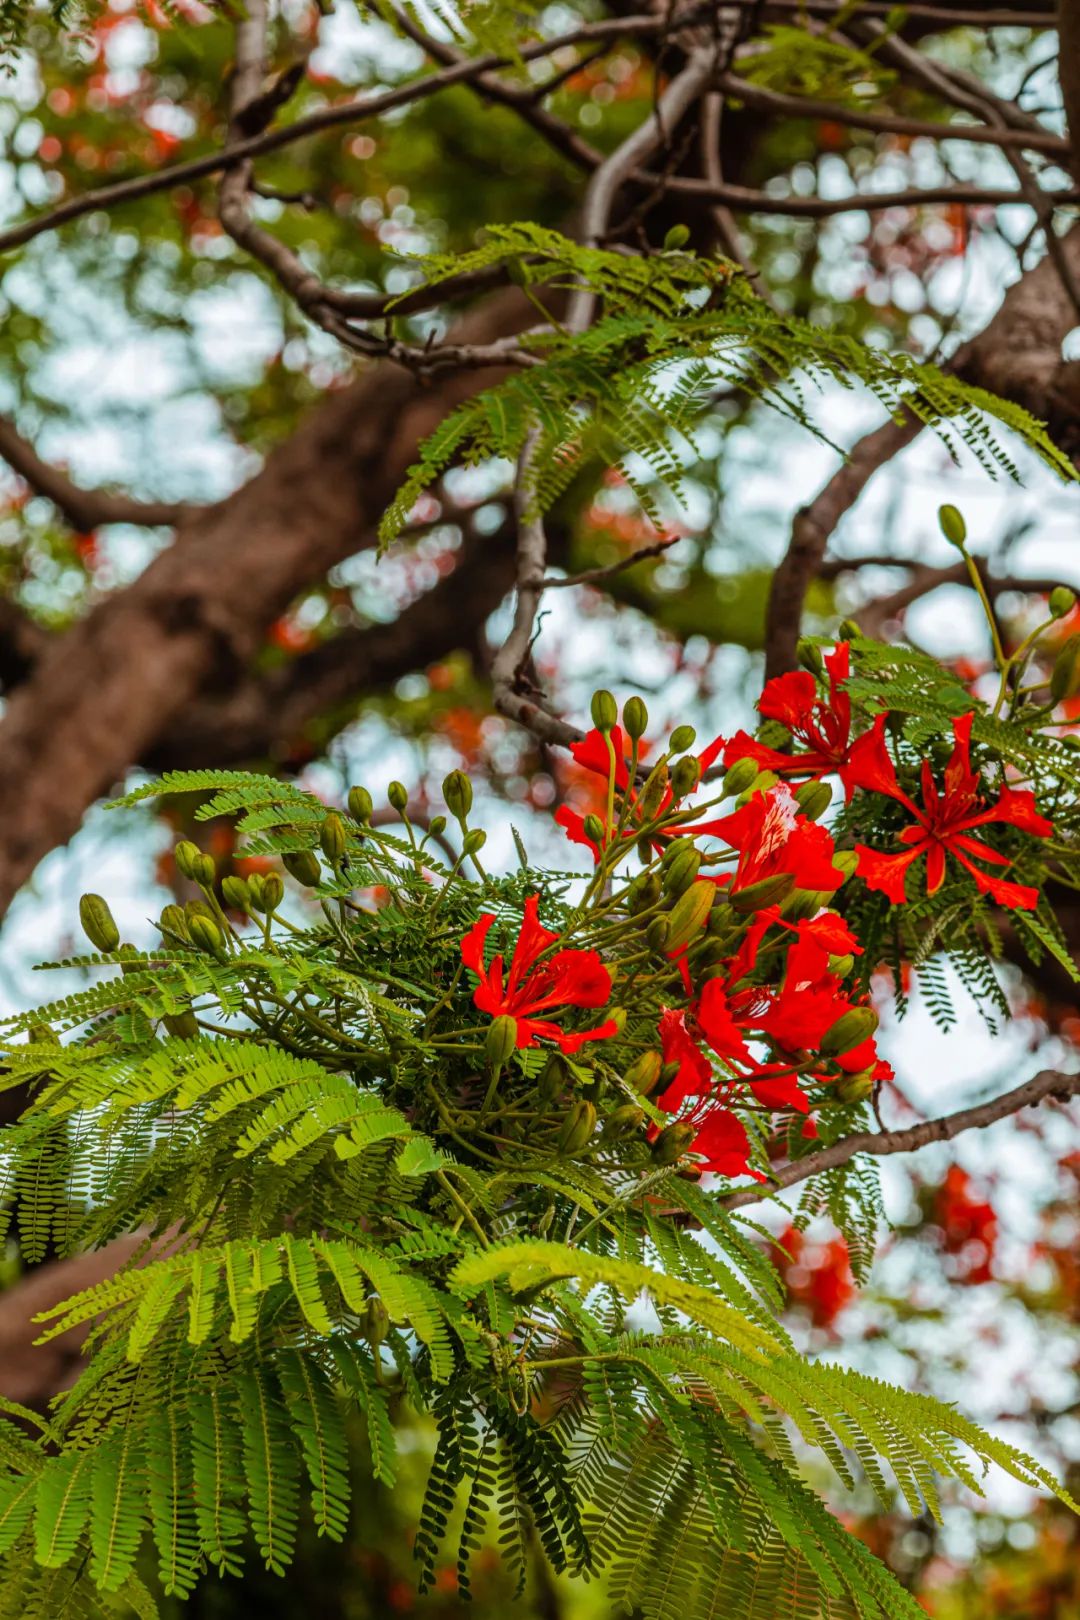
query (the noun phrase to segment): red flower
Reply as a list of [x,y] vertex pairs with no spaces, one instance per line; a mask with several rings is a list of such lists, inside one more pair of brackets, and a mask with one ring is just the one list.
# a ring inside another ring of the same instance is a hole
[[900,841],[908,847],[904,852],[892,855],[857,844],[859,872],[869,887],[885,894],[893,903],[905,903],[905,873],[924,853],[927,858],[927,894],[937,893],[944,880],[948,852],[970,873],[978,888],[1004,907],[1034,909],[1038,901],[1037,889],[991,876],[973,863],[973,859],[1008,868],[1011,860],[970,834],[974,828],[993,823],[1011,825],[1036,836],[1048,837],[1054,830],[1051,822],[1037,812],[1033,792],[1002,787],[996,805],[980,810],[980,775],[971,769],[969,752],[973,712],[953,721],[954,748],[939,792],[927,760],[922,761],[922,808],[899,787],[896,770],[886,748],[884,736],[885,715],[878,715],[872,728],[854,744],[845,774],[846,785],[862,787],[893,798],[908,810],[916,821],[900,833]]
[[823,1244],[808,1244],[804,1234],[790,1225],[778,1238],[773,1258],[784,1277],[790,1300],[806,1308],[815,1326],[830,1329],[843,1308],[855,1297],[856,1289],[851,1271],[847,1244],[841,1236]]
[[819,697],[817,682],[809,671],[798,671],[775,677],[766,684],[757,706],[761,716],[783,723],[804,752],[784,753],[757,742],[744,731],[738,732],[727,746],[723,762],[729,767],[741,758],[750,757],[761,767],[782,775],[806,775],[813,778],[836,771],[847,762],[850,747],[851,703],[843,687],[850,674],[850,651],[848,643],[840,642],[824,660],[829,682],[829,698],[825,702]]
[[942,1248],[952,1259],[951,1271],[955,1280],[969,1284],[991,1281],[998,1227],[997,1216],[992,1204],[975,1196],[970,1176],[957,1164],[949,1168],[935,1198],[934,1218],[941,1231]]
[[538,920],[538,894],[526,899],[523,919],[510,965],[509,978],[504,982],[502,954],[496,956],[485,971],[483,958],[486,936],[496,919],[492,914],[484,914],[461,941],[462,963],[481,978],[472,998],[477,1008],[494,1016],[507,1015],[517,1020],[517,1048],[533,1046],[539,1037],[554,1041],[564,1053],[574,1053],[586,1042],[616,1035],[619,1026],[613,1018],[588,1031],[569,1034],[548,1018],[535,1016],[557,1007],[600,1008],[608,1002],[612,986],[611,974],[595,950],[563,949],[540,961],[559,936],[541,926]]
[[730,881],[733,894],[767,878],[788,874],[794,879],[792,887],[831,894],[843,882],[843,873],[833,866],[834,842],[826,828],[801,816],[794,796],[786,785],[780,784],[762,793],[754,793],[746,805],[733,813],[696,829],[718,836],[738,853],[738,863]]
[[[628,763],[630,752],[627,740],[620,727],[615,725],[610,734],[615,756],[615,786],[622,793],[630,792],[631,814],[621,836],[625,839],[635,839],[641,818],[638,809],[638,796],[631,786]],[[610,776],[611,762],[604,734],[594,728],[579,742],[570,745],[570,753],[578,765],[606,779]],[[586,834],[583,816],[563,804],[556,812],[555,819],[570,840],[588,846],[593,852],[595,862],[600,862],[601,848]],[[696,756],[702,775],[714,764],[724,746],[722,738],[717,738]],[[666,811],[674,803],[670,787],[664,789],[658,808],[649,819]],[[685,828],[692,835],[710,829],[705,825]]]

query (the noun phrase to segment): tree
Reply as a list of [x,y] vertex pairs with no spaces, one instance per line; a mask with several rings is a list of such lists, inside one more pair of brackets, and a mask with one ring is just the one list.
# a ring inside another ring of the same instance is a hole
[[[1043,183],[1070,163],[1069,141],[968,71],[996,24],[1031,24],[1018,57],[1054,22],[1049,16],[915,8],[895,26],[868,5],[854,18],[735,7],[589,19],[509,32],[498,12],[471,14],[467,38],[427,34],[411,14],[387,14],[436,68],[340,104],[324,96],[307,20],[251,8],[236,23],[156,28],[159,60],[133,91],[151,137],[142,174],[87,191],[84,177],[113,160],[111,90],[94,71],[57,78],[57,45],[34,35],[43,70],[34,171],[58,175],[66,198],[0,237],[8,248],[29,246],[55,225],[75,228],[71,262],[82,272],[97,254],[99,211],[138,204],[144,240],[163,243],[190,227],[167,281],[175,294],[254,262],[266,276],[287,327],[318,334],[301,371],[276,366],[229,401],[260,449],[275,419],[290,424],[250,481],[211,505],[86,490],[9,425],[2,447],[13,469],[75,527],[86,572],[61,628],[33,612],[41,560],[70,548],[37,508],[20,542],[3,676],[11,694],[0,727],[0,775],[11,810],[0,838],[0,895],[6,901],[48,849],[71,834],[88,805],[133,766],[200,771],[268,761],[287,771],[350,719],[362,694],[482,639],[484,621],[516,582],[514,626],[486,669],[495,705],[546,751],[591,745],[546,696],[531,653],[552,560],[592,587],[670,619],[657,571],[675,540],[665,486],[692,467],[694,429],[719,417],[756,423],[759,400],[814,429],[798,377],[867,384],[893,415],[862,440],[797,522],[771,586],[763,633],[768,675],[793,671],[808,590],[842,570],[824,555],[833,529],[879,468],[928,425],[975,450],[989,470],[1011,471],[1014,434],[1064,476],[1075,450],[1072,366],[1060,349],[1075,320],[1075,236],[1057,237],[1053,211],[1075,194]],[[873,210],[940,208],[962,233],[969,210],[1026,201],[1044,232],[1046,256],[1022,272],[987,327],[954,349],[942,370],[916,361],[902,321],[894,348],[881,348],[866,304],[824,323],[805,256],[788,286],[772,218],[816,220],[866,210],[867,196],[776,185],[827,146],[851,177],[915,138],[936,143],[946,173],[953,141],[1001,154],[1016,176],[1009,189],[964,182],[873,193]],[[1057,582],[981,571],[948,508],[942,526],[963,554],[950,568],[913,567],[907,584],[861,610],[868,630],[942,583],[963,581],[985,599],[999,657],[1001,691],[975,731],[975,785],[1017,763],[1040,790],[1055,779],[1054,826],[1067,824],[1069,769],[1046,714],[1025,700],[1017,676],[1030,653],[1056,698],[1070,693],[1073,644],[1053,645],[1067,603],[1031,638],[1003,639],[996,609],[1008,591],[1045,592]],[[977,864],[973,879],[1002,915],[972,905],[965,920],[934,905],[894,933],[897,957],[948,945],[991,996],[984,955],[1034,942],[1036,977],[1069,972],[1069,952],[1054,928],[1068,865],[1039,863],[1037,830],[1017,824],[1020,846],[992,841],[975,861],[1020,862],[1024,890],[1044,896],[1033,915]],[[864,736],[877,738],[871,689],[912,746],[934,739],[946,769],[964,776],[970,739],[948,730],[967,702],[946,670],[852,637]],[[381,628],[361,628],[327,570],[363,546],[449,518],[457,532],[445,574]],[[904,906],[904,883],[884,856],[912,784],[887,778],[912,763],[902,747],[851,788],[868,795],[860,872],[846,916],[872,924],[866,967],[885,958],[885,913],[864,889]],[[915,1127],[915,1137],[846,1129],[809,1156],[789,1141],[781,1186],[1003,1115],[1073,1085],[1054,1068],[973,1114]],[[415,231],[426,256],[403,272],[371,244],[358,291],[356,164],[375,155],[425,199]],[[619,468],[637,505],[640,548],[614,562],[594,554],[581,522],[605,469]],[[96,530],[111,524],[176,528],[172,542],[122,589],[95,587]],[[455,176],[471,175],[495,128],[515,169],[489,196],[455,197],[453,217],[436,226]],[[113,286],[132,308],[171,321],[169,297],[120,257]],[[456,497],[462,463],[517,465],[486,503]],[[302,594],[335,606],[310,647],[287,615]],[[761,732],[768,777],[799,730]],[[51,315],[23,310],[18,343],[48,340]],[[295,212],[324,190],[333,209],[296,235]],[[21,377],[28,406],[49,403],[39,369]],[[933,896],[942,829],[935,822],[925,843]],[[174,157],[175,113],[184,113],[193,156]],[[604,805],[578,837],[604,846]],[[164,1301],[182,1287],[169,1267],[153,1274]],[[211,912],[222,894],[217,870],[200,878]],[[217,226],[197,190],[217,176]],[[227,789],[227,778],[188,776],[171,784]],[[338,353],[365,361],[357,380],[345,382]],[[117,25],[113,12],[95,24],[101,50]],[[458,301],[468,308],[447,336],[440,324]],[[147,1035],[121,1012],[121,1041]],[[821,648],[804,645],[812,683]]]

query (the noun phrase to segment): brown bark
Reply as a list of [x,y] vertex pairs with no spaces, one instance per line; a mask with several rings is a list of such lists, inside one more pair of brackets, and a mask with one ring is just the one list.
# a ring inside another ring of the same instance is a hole
[[[88,805],[115,785],[134,762],[167,748],[170,734],[189,735],[190,706],[200,690],[213,703],[244,681],[267,628],[302,588],[345,557],[372,543],[375,528],[423,439],[456,403],[494,380],[490,372],[472,371],[426,387],[398,369],[377,365],[315,409],[252,480],[223,502],[195,513],[178,527],[175,540],[129,588],[106,601],[46,649],[27,680],[14,691],[0,726],[0,914],[45,853],[73,836]],[[531,320],[531,309],[512,291],[494,297],[461,323],[461,340],[483,342],[510,334]]]

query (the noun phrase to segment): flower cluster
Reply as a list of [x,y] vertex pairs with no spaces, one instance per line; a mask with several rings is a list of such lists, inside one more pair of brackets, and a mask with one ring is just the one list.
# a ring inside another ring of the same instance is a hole
[[[516,1049],[547,1043],[590,1066],[566,1083],[599,1089],[611,1079],[641,1115],[641,1130],[660,1163],[691,1158],[702,1170],[764,1179],[778,1124],[812,1138],[820,1109],[858,1102],[893,1073],[875,1044],[878,1019],[869,991],[881,960],[868,960],[857,923],[878,896],[901,908],[915,899],[915,869],[925,870],[925,893],[932,898],[950,875],[983,902],[1030,912],[1039,902],[1039,888],[1002,875],[1055,832],[1029,789],[1013,785],[987,747],[983,764],[972,763],[975,708],[951,720],[951,752],[912,748],[879,696],[852,695],[852,646],[843,640],[826,653],[810,647],[806,667],[768,682],[759,702],[764,735],[715,739],[697,752],[692,727],[677,727],[666,750],[645,743],[645,705],[632,698],[620,719],[610,693],[593,698],[593,729],[571,749],[578,767],[595,775],[604,812],[583,816],[563,805],[555,817],[569,839],[590,848],[595,870],[582,901],[559,930],[540,926],[538,892],[529,896],[507,973],[501,953],[485,966],[485,943],[497,916],[486,912],[461,941],[461,961],[476,979],[474,1007],[508,1025]],[[844,795],[827,827],[822,820],[834,797],[826,778],[838,780]],[[603,1009],[605,1019],[580,1028],[580,1011]],[[636,852],[645,870],[628,878],[622,864]]]

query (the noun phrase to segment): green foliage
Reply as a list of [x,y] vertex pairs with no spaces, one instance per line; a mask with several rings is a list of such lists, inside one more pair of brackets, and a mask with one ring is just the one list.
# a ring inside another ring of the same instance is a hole
[[526,223],[487,227],[485,244],[469,253],[425,256],[419,261],[427,284],[494,265],[505,265],[523,286],[549,296],[585,286],[602,302],[602,312],[585,333],[569,334],[554,315],[521,343],[537,360],[452,411],[424,443],[420,458],[380,523],[384,545],[401,533],[419,496],[452,464],[501,457],[516,460],[530,435],[538,434],[525,493],[540,512],[552,507],[584,464],[595,458],[624,472],[650,517],[658,518],[653,480],[678,487],[686,445],[694,449],[693,429],[720,391],[758,398],[829,442],[800,380],[866,386],[894,417],[911,414],[936,430],[951,450],[957,437],[989,472],[1016,470],[991,431],[990,422],[1016,433],[1064,478],[1075,477],[1071,464],[1026,411],[903,354],[889,354],[776,310],[754,293],[733,264],[672,250],[645,258],[581,246],[552,230]]
[[[513,1579],[523,1583],[537,1545],[553,1569],[605,1581],[610,1598],[654,1620],[713,1616],[726,1601],[747,1618],[915,1616],[914,1602],[802,1481],[794,1445],[819,1450],[848,1488],[862,1474],[883,1500],[937,1516],[939,1478],[977,1487],[975,1467],[999,1466],[1027,1484],[1057,1489],[1044,1470],[937,1403],[799,1354],[778,1317],[784,1294],[757,1227],[679,1165],[656,1164],[648,1138],[668,1117],[645,1097],[631,1136],[599,1129],[573,1151],[562,1147],[561,1121],[587,1090],[606,1116],[634,1098],[622,1076],[649,1042],[676,968],[622,992],[627,1017],[614,1039],[574,1048],[553,1069],[543,1048],[523,1047],[490,1071],[460,942],[482,909],[504,938],[540,879],[528,870],[501,880],[436,865],[413,836],[343,820],[346,853],[323,876],[302,922],[273,913],[240,931],[219,911],[223,951],[209,954],[166,932],[159,948],[83,959],[107,978],[8,1026],[4,1084],[29,1084],[33,1101],[6,1136],[4,1209],[29,1254],[68,1253],[130,1230],[146,1236],[130,1265],[40,1317],[44,1339],[88,1324],[91,1357],[36,1441],[27,1438],[17,1409],[0,1426],[0,1533],[5,1599],[36,1614],[62,1590],[91,1614],[118,1602],[153,1612],[136,1572],[151,1547],[162,1591],[184,1598],[207,1569],[236,1574],[250,1546],[273,1573],[288,1569],[305,1524],[333,1542],[348,1533],[355,1424],[376,1479],[395,1480],[395,1411],[403,1401],[432,1416],[439,1434],[415,1541],[421,1584],[429,1584],[451,1528],[464,1592],[473,1554],[492,1526]],[[324,808],[308,794],[269,779],[200,771],[138,789],[126,802],[187,790],[204,794],[203,815],[233,814],[252,846],[318,851]],[[600,940],[641,938],[624,886],[572,904],[559,878],[544,881],[543,912],[586,956]],[[856,1268],[864,1268],[879,1210],[873,1177],[863,1165],[817,1183],[817,1198],[852,1235]],[[184,1006],[195,1012],[200,1032],[190,1041],[165,1036],[160,1020]],[[860,1109],[833,1106],[821,1112],[826,1141],[859,1123]],[[391,897],[381,910],[356,898],[376,886]]]

